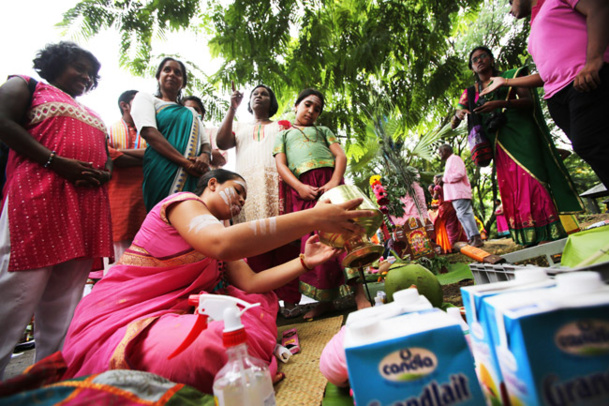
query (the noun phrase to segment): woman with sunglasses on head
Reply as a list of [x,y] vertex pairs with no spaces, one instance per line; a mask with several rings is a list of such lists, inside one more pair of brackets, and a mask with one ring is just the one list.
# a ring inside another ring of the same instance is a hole
[[489,48],[480,46],[470,52],[468,63],[477,80],[470,92],[475,94],[473,101],[474,108],[469,107],[468,88],[463,92],[451,124],[455,129],[467,115],[469,121],[471,114],[479,114],[487,137],[492,145],[498,184],[503,204],[503,211],[508,221],[511,236],[515,243],[526,246],[532,246],[544,241],[553,241],[567,236],[558,215],[583,211],[582,206],[570,177],[557,152],[542,115],[536,93],[524,88],[504,87],[483,98],[478,93],[490,85],[492,76],[502,76],[508,80],[528,74],[526,67],[500,72],[496,69],[493,54]]
[[111,166],[106,147],[106,130],[101,117],[75,100],[98,85],[100,64],[93,54],[70,42],[46,45],[33,60],[34,68],[46,82],[37,82],[28,76],[11,76],[0,89],[0,138],[10,149],[0,228],[0,327],[0,380],[15,346],[31,319],[35,315],[36,362],[60,349],[75,308],[82,296],[86,280],[95,260],[113,256],[109,201],[105,185],[111,177]]

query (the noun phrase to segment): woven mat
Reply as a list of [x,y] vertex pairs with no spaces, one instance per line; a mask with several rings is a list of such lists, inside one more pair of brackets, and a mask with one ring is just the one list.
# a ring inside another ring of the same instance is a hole
[[329,340],[339,331],[342,324],[343,316],[341,316],[301,323],[282,326],[278,328],[278,342],[281,342],[282,332],[296,327],[301,349],[300,353],[293,355],[287,363],[278,362],[280,371],[286,373],[286,378],[275,386],[277,406],[316,406],[321,404],[324,391],[327,381],[319,369],[319,361],[322,351]]

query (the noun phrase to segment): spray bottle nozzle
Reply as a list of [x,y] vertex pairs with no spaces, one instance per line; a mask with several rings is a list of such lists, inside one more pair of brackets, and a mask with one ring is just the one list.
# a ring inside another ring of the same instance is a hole
[[199,301],[201,295],[197,294],[198,295],[190,295],[188,299],[188,302],[189,306],[198,307]]
[[[240,319],[242,314],[250,308],[260,306],[261,303],[251,304],[243,300],[223,295],[200,294],[189,296],[188,303],[196,307],[195,313],[198,315],[197,319],[191,330],[185,339],[180,345],[167,359],[171,359],[184,351],[187,347],[191,345],[201,332],[207,328],[208,320],[224,320],[225,325],[224,334],[244,329]],[[239,305],[244,308],[239,311]]]

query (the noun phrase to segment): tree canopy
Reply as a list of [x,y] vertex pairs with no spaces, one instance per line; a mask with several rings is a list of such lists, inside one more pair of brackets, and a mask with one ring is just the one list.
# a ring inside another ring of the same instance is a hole
[[[400,145],[400,160],[424,173],[439,172],[441,163],[430,155],[442,138],[449,139],[457,153],[467,155],[465,131],[447,131],[446,127],[461,92],[474,81],[466,63],[470,50],[481,44],[492,49],[500,66],[510,68],[530,62],[526,49],[529,26],[527,21],[517,21],[508,15],[508,0],[247,0],[83,0],[64,14],[63,24],[68,32],[88,38],[111,26],[122,34],[121,63],[136,74],[143,75],[155,65],[161,55],[154,55],[152,41],[170,31],[198,32],[206,36],[211,55],[224,61],[220,69],[209,77],[197,72],[188,92],[202,96],[214,121],[221,121],[227,106],[215,94],[228,92],[232,80],[241,86],[263,83],[273,88],[279,100],[279,114],[286,113],[300,90],[311,86],[325,93],[327,107],[318,122],[335,130],[344,141],[354,177],[359,183],[384,164],[379,129],[383,121],[374,105],[381,94],[385,104],[381,111],[399,128],[389,131]],[[492,219],[492,198],[496,195],[492,172],[482,173],[470,163],[476,211],[484,218]],[[422,138],[427,149],[423,154],[412,153]]]
[[[464,77],[466,48],[483,39],[473,37],[471,33],[489,32],[487,46],[496,47],[503,41],[502,60],[513,61],[524,49],[523,29],[507,29],[497,9],[506,1],[484,3],[480,0],[391,0],[387,1],[353,0],[340,1],[264,0],[257,1],[237,0],[233,2],[185,0],[83,0],[65,14],[63,24],[73,32],[88,37],[108,27],[116,27],[122,33],[121,62],[135,73],[143,74],[158,55],[153,55],[152,40],[168,31],[188,30],[206,33],[209,38],[208,44],[211,54],[224,60],[222,67],[208,80],[222,91],[229,89],[231,81],[243,85],[267,84],[277,92],[283,107],[289,105],[299,91],[307,87],[315,87],[326,94],[330,113],[321,119],[332,128],[363,129],[359,116],[370,100],[369,87],[387,95],[403,116],[405,124],[413,126],[423,121],[433,121],[435,111],[447,110]],[[499,11],[505,14],[505,7]]]

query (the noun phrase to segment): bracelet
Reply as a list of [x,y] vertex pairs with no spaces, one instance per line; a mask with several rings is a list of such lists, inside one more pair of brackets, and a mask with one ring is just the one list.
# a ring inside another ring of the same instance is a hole
[[509,87],[509,78],[506,78],[505,86]]
[[310,271],[314,269],[307,266],[305,262],[305,254],[301,253],[299,256],[302,267],[307,271]]
[[454,119],[455,118],[460,121],[462,120],[457,114],[456,112],[454,115]]
[[56,151],[52,151],[47,161],[43,166],[44,168],[48,168],[54,159],[56,155]]
[[231,106],[230,109],[234,112],[236,113],[237,109]]

